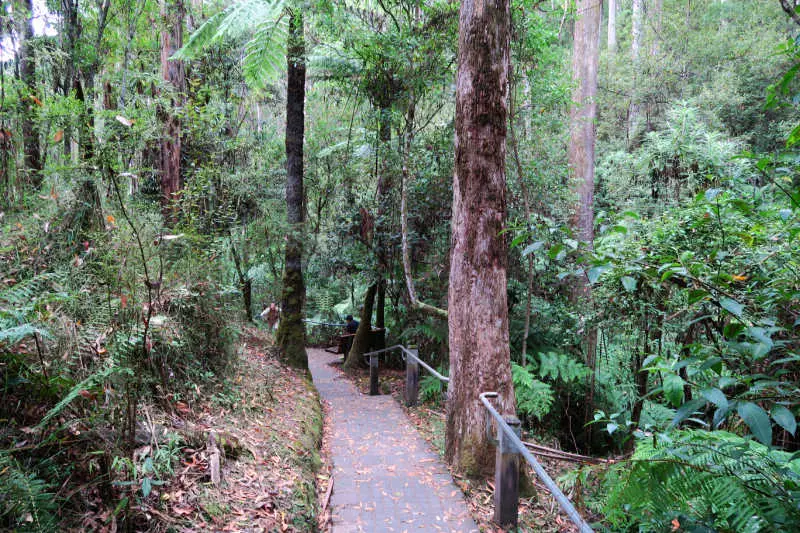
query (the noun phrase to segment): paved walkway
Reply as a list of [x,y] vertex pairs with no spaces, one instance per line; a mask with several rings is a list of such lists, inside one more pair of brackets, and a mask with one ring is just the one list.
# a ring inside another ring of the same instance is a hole
[[455,486],[446,467],[420,436],[392,397],[363,395],[336,369],[328,364],[342,357],[317,349],[308,349],[309,363],[315,384],[323,400],[328,401],[331,407],[333,472],[334,485],[330,503],[332,509],[333,533],[378,532],[478,532],[478,528],[470,517],[460,489]]

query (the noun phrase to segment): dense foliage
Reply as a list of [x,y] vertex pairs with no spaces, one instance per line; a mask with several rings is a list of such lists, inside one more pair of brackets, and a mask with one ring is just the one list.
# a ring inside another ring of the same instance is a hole
[[[0,60],[0,253],[0,529],[41,530],[78,525],[85,511],[101,505],[138,528],[136,502],[158,503],[155,489],[173,473],[177,442],[138,454],[149,409],[175,412],[203,396],[232,402],[229,381],[238,326],[281,295],[286,232],[284,127],[287,12],[305,11],[307,58],[303,251],[307,319],[337,323],[361,310],[372,293],[390,339],[414,345],[435,368],[447,365],[447,323],[411,300],[403,264],[403,237],[407,238],[411,280],[421,301],[447,308],[453,163],[454,90],[458,5],[447,1],[195,2],[100,0],[93,2],[3,2]],[[635,43],[633,2],[618,1],[616,50],[600,46],[594,246],[579,241],[569,219],[573,207],[566,153],[571,87],[572,2],[514,1],[508,151],[509,311],[513,382],[525,430],[576,451],[617,457],[617,466],[589,468],[594,483],[586,505],[609,530],[779,531],[793,529],[800,500],[797,417],[800,410],[800,258],[796,242],[800,229],[798,29],[775,0],[647,1],[644,29]],[[163,144],[178,123],[180,191],[165,195]],[[164,41],[178,16],[186,47],[169,63]],[[422,378],[424,399],[442,401],[438,382]],[[592,286],[592,302],[577,301],[572,287],[579,280]],[[581,340],[590,330],[597,333],[597,352],[590,357]],[[323,327],[309,332],[309,340],[325,342],[332,332]],[[183,70],[182,86],[164,73],[178,63]]]

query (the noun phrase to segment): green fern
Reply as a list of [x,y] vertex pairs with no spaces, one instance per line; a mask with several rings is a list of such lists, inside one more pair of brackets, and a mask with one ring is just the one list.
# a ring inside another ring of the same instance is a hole
[[565,383],[579,382],[584,380],[591,372],[589,368],[584,364],[575,360],[568,355],[550,352],[538,354],[539,364],[538,372],[540,377],[547,379],[549,378],[556,382],[561,381]]
[[791,461],[791,454],[770,449],[758,443],[727,432],[681,431],[657,438],[641,439],[631,460],[619,466],[606,478],[610,488],[605,508],[606,516],[613,530],[636,528],[649,531],[669,531],[675,519],[681,524],[681,530],[729,531],[734,532],[790,531],[800,522],[800,463]]
[[56,505],[51,487],[44,481],[18,463],[14,458],[9,455],[0,453],[0,529],[18,531],[55,531],[57,527],[55,515]]
[[540,420],[549,413],[554,401],[554,396],[551,386],[535,378],[528,367],[524,367],[512,362],[512,377],[517,403],[517,411],[526,416],[532,416]]

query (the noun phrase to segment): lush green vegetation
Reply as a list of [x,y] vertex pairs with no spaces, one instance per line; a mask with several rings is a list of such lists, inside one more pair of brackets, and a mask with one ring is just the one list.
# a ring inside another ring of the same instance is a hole
[[[305,318],[336,323],[370,305],[391,339],[416,346],[435,368],[448,366],[448,323],[429,307],[446,309],[450,260],[458,4],[446,1],[312,2],[167,2],[120,0],[3,3],[0,129],[0,527],[23,531],[78,527],[85,512],[144,529],[142,504],[159,507],[158,487],[169,483],[181,458],[181,432],[173,431],[143,455],[150,414],[184,416],[187,405],[236,405],[241,327],[284,293],[287,236],[301,239]],[[617,1],[617,49],[609,49],[604,25],[599,62],[593,243],[581,242],[571,221],[575,204],[567,156],[572,87],[570,61],[575,10],[572,2],[513,1],[507,165],[508,310],[513,384],[526,432],[558,440],[564,449],[620,459],[614,464],[573,473],[584,480],[586,510],[611,531],[783,531],[800,524],[800,441],[796,420],[800,410],[800,186],[798,70],[800,29],[775,0]],[[288,21],[301,11],[305,32],[305,114],[302,222],[287,218],[285,128]],[[423,398],[443,401],[437,382],[422,378]],[[591,286],[591,300],[576,299],[575,284]],[[329,331],[308,330],[308,341],[325,341]],[[634,3],[646,10],[639,34]],[[403,239],[407,242],[410,272],[404,272]],[[597,340],[589,355],[585,340],[591,331]]]

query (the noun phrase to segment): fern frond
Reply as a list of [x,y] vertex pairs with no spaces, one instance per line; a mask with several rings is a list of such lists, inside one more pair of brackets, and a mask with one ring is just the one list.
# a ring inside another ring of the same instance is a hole
[[251,86],[262,87],[276,78],[284,69],[286,58],[286,45],[288,38],[288,18],[278,15],[275,20],[266,20],[258,26],[253,36],[245,46],[245,56],[243,62],[243,70],[246,80]]
[[175,60],[188,60],[198,57],[207,47],[217,44],[226,38],[248,37],[243,64],[244,73],[248,82],[261,87],[282,72],[282,60],[285,55],[285,45],[288,32],[286,17],[284,16],[285,0],[240,0],[210,18],[193,33],[185,45],[171,57]]
[[635,526],[645,530],[669,530],[672,520],[678,520],[684,530],[700,529],[723,531],[783,531],[800,522],[800,478],[791,465],[791,454],[770,449],[758,443],[727,432],[683,431],[672,433],[657,440],[647,438],[640,441],[630,463],[620,467],[620,476],[614,480],[606,502],[606,515],[614,529],[624,525]]
[[29,323],[24,324],[8,328],[0,328],[0,346],[5,345],[13,346],[26,338],[39,334],[42,338],[51,336],[47,330],[37,327]]

